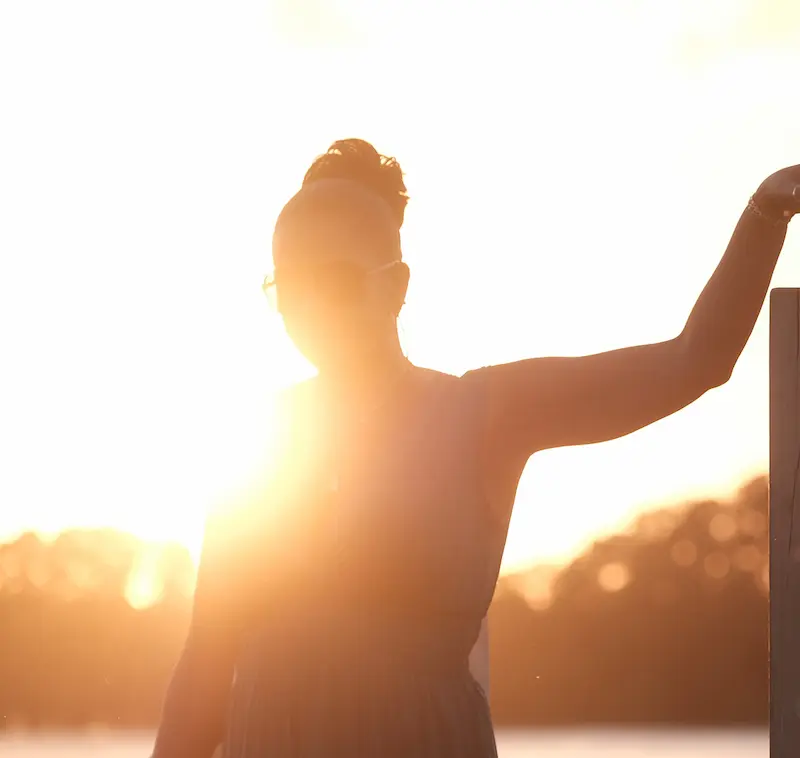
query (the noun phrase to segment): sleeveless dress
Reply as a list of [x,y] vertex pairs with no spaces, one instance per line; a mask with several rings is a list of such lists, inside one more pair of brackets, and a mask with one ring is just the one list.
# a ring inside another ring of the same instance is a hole
[[[507,529],[492,513],[483,491],[480,458],[485,440],[487,393],[480,369],[458,377],[416,368],[387,404],[343,437],[325,422],[325,412],[297,391],[289,416],[291,438],[284,464],[268,491],[269,505],[257,502],[237,547],[239,575],[221,572],[205,581],[216,585],[237,636],[233,683],[230,694],[223,746],[224,758],[493,758],[497,755],[487,696],[469,671],[469,658],[495,590]],[[174,758],[169,750],[154,755]],[[172,728],[162,720],[162,732]]]

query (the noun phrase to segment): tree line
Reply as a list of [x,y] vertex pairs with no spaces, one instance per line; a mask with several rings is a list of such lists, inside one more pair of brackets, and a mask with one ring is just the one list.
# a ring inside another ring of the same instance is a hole
[[[490,613],[493,718],[499,726],[601,724],[763,725],[768,720],[768,491],[765,477],[748,482],[730,502],[704,500],[646,513],[622,533],[600,540],[565,567],[541,566],[501,579]],[[113,530],[72,530],[49,542],[27,533],[0,548],[0,728],[69,728],[100,724],[123,728],[149,728],[157,724],[166,685],[183,643],[189,619],[195,570],[189,552],[175,545],[153,546]]]

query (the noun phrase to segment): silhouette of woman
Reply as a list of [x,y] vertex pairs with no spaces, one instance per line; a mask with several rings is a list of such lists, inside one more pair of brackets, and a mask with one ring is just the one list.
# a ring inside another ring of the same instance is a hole
[[361,758],[485,758],[497,755],[487,696],[469,668],[469,658],[492,598],[518,481],[531,454],[543,449],[600,442],[625,435],[679,410],[728,379],[759,314],[792,216],[800,210],[800,165],[781,170],[764,181],[747,204],[723,258],[677,338],[583,357],[546,357],[475,369],[458,378],[412,365],[401,350],[395,325],[406,295],[410,269],[402,262],[400,232],[408,197],[399,164],[360,139],[338,141],[308,169],[301,188],[280,213],[273,239],[274,274],[265,283],[296,346],[318,369],[318,376],[287,391],[281,401],[282,449],[264,492],[210,517],[200,566],[190,631],[166,696],[154,758],[209,758],[220,743],[229,758],[297,758],[354,756]]

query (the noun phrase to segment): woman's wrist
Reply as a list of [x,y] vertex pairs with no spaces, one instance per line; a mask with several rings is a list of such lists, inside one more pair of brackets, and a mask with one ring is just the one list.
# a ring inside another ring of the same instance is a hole
[[752,196],[748,204],[748,211],[752,214],[773,225],[779,227],[788,224],[792,217],[800,211],[800,165],[784,168],[774,173],[765,179]]
[[762,199],[759,199],[755,193],[750,198],[746,207],[746,211],[773,226],[777,227],[786,226],[790,220],[793,214],[789,211],[784,211],[776,209],[773,204],[766,202]]

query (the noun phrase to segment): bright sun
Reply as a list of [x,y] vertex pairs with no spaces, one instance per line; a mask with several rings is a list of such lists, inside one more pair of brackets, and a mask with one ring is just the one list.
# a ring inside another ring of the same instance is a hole
[[[261,294],[274,217],[302,179],[303,168],[334,139],[361,135],[402,161],[412,198],[402,240],[413,276],[401,323],[404,345],[413,362],[451,373],[535,355],[581,354],[675,336],[718,260],[743,201],[768,171],[797,161],[798,99],[789,97],[800,63],[797,44],[775,46],[798,25],[782,11],[780,24],[768,23],[773,3],[721,2],[631,3],[518,3],[379,3],[360,0],[273,3],[269,15],[260,1],[233,4],[172,4],[164,11],[129,14],[110,3],[101,36],[94,7],[51,3],[45,17],[29,4],[0,4],[0,49],[19,74],[0,83],[12,119],[3,122],[0,245],[11,275],[0,277],[0,317],[0,354],[6,367],[0,399],[0,493],[2,538],[30,529],[50,534],[72,527],[112,526],[154,541],[179,540],[197,556],[206,511],[269,463],[275,391],[310,374]],[[542,455],[523,477],[507,549],[508,564],[563,558],[644,506],[693,493],[716,494],[766,462],[767,342],[763,315],[730,383],[674,417],[619,443]],[[774,286],[795,286],[800,276],[800,257],[790,240],[774,277]]]
[[[271,463],[275,441],[275,401],[278,389],[305,378],[313,371],[292,346],[277,316],[262,312],[262,318],[253,319],[249,324],[250,334],[240,337],[263,347],[253,357],[254,364],[249,378],[244,374],[234,388],[222,369],[219,376],[204,376],[205,388],[224,388],[216,396],[209,394],[203,422],[195,435],[181,434],[182,463],[192,472],[181,484],[182,491],[170,507],[166,507],[163,499],[154,500],[149,507],[140,509],[131,519],[130,530],[148,540],[175,540],[188,547],[196,559],[199,555],[204,519],[209,507],[225,506],[225,500],[247,483],[253,481]],[[153,490],[175,488],[175,472],[165,469],[163,481],[154,483]],[[130,440],[131,449],[139,446],[144,440]],[[258,364],[268,360],[269,370],[265,372]],[[264,311],[266,306],[259,300],[256,306]],[[241,329],[245,324],[241,323],[230,327]]]

